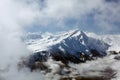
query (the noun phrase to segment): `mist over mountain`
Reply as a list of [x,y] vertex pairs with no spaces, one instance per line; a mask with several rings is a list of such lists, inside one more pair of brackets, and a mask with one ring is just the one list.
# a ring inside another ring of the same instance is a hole
[[120,0],[0,0],[0,80],[120,80],[120,64],[120,50],[120,13]]

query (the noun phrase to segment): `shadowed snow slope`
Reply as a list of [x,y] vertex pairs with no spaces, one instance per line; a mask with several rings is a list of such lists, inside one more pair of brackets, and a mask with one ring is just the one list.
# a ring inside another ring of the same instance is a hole
[[110,51],[115,51],[119,52],[120,50],[120,35],[118,34],[114,35],[116,34],[112,35],[108,34],[110,35],[106,34],[108,35],[99,35],[99,36],[93,33],[86,33],[87,35],[93,38],[97,38],[97,39],[101,40],[110,45],[109,49],[107,50]]

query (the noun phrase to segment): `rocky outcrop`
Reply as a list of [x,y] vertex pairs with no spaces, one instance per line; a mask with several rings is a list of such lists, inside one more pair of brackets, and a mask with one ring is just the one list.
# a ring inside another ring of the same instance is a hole
[[113,51],[109,51],[110,54],[115,55],[119,54],[119,52]]
[[114,59],[119,60],[120,60],[120,55],[118,55],[114,57]]

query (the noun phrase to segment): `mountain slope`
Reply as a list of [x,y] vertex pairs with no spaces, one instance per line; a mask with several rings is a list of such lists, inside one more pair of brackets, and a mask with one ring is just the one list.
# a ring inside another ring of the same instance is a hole
[[102,35],[96,35],[95,33],[91,33],[89,32],[85,34],[87,34],[87,35],[93,38],[97,38],[97,39],[101,40],[110,45],[110,48],[109,46],[108,51],[115,51],[119,52],[120,50],[120,35],[118,34],[112,34],[114,35],[110,34]]

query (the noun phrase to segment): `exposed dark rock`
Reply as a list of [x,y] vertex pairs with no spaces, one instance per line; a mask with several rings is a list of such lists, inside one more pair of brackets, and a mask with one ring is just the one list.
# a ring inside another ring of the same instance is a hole
[[92,49],[90,50],[91,52],[93,57],[100,57],[101,55],[96,49]]
[[120,55],[120,50],[119,53]]
[[34,65],[31,66],[31,71],[38,69],[46,71],[48,70],[48,68],[43,62],[37,61],[36,61]]
[[54,60],[63,62],[65,64],[69,63],[68,62],[68,61],[65,54],[61,52],[57,52],[55,53],[51,53],[51,55],[53,59]]
[[120,56],[115,56],[114,59],[119,60],[120,60]]
[[109,68],[104,69],[106,70],[101,71],[102,74],[97,76],[82,76],[78,75],[74,77],[68,77],[70,76],[63,77],[59,80],[74,80],[72,79],[77,80],[112,80],[110,79],[115,78],[116,72],[112,69],[108,67]]
[[114,51],[110,51],[109,50],[110,54],[115,55],[120,54],[118,52]]
[[[101,77],[96,76],[90,77],[78,76],[76,77],[64,77],[59,80],[74,80],[72,79],[77,80],[108,80],[108,79]],[[110,80],[110,79],[109,78],[109,80]]]

